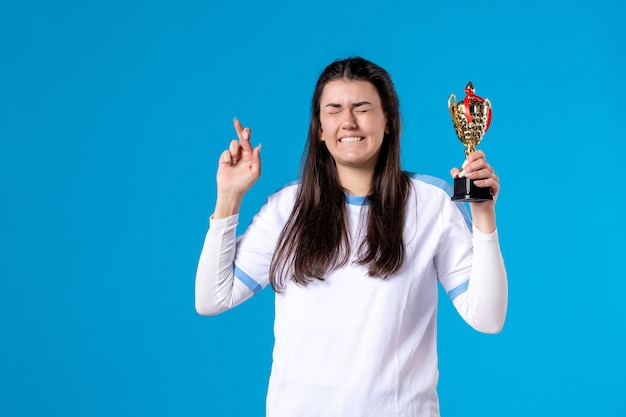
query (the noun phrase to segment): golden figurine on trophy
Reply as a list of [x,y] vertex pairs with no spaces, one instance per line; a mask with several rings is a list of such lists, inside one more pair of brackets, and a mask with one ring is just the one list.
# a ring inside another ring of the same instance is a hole
[[[465,88],[466,95],[463,101],[457,103],[455,94],[450,94],[448,101],[448,106],[454,126],[457,135],[465,147],[465,154],[466,156],[473,151],[489,128],[492,116],[492,108],[489,99],[484,99],[476,95],[474,85],[470,81]],[[454,194],[451,200],[458,201],[484,201],[493,200],[490,188],[482,188],[475,186],[474,181],[465,177],[454,179]]]

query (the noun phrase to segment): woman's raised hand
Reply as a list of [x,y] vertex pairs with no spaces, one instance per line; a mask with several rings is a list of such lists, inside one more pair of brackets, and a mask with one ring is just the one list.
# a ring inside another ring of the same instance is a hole
[[238,212],[243,196],[259,178],[261,173],[260,144],[253,149],[250,142],[251,132],[250,128],[244,128],[236,117],[233,124],[239,140],[232,140],[228,149],[221,154],[216,177],[218,193],[214,218],[221,218],[229,216]]
[[490,187],[493,201],[477,202],[470,203],[470,207],[474,224],[479,230],[485,233],[490,233],[494,231],[496,227],[495,220],[495,204],[500,188],[499,178],[495,173],[493,167],[487,163],[483,151],[478,150],[468,155],[463,165],[461,170],[454,168],[450,171],[452,177],[455,178],[464,176],[474,180],[476,186],[481,187]]
[[453,178],[462,177],[464,176],[472,179],[477,187],[489,187],[493,196],[495,201],[500,188],[499,178],[495,173],[493,168],[487,163],[484,152],[478,149],[477,151],[470,153],[466,158],[461,170],[457,168],[453,168],[450,173]]

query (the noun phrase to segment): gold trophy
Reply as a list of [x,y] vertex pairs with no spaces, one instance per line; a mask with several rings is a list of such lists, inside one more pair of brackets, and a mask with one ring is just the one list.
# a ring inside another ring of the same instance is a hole
[[[490,126],[492,115],[492,108],[489,99],[484,99],[476,95],[474,85],[470,81],[465,88],[466,96],[463,101],[457,103],[455,94],[450,94],[448,101],[448,106],[457,135],[465,147],[465,155],[472,153]],[[472,202],[493,200],[490,188],[482,188],[475,186],[474,181],[465,177],[454,179],[454,194],[451,200],[465,202],[472,201]]]

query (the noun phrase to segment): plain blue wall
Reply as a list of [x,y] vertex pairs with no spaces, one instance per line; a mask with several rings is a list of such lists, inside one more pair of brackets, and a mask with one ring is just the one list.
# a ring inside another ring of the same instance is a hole
[[510,280],[510,308],[505,329],[497,337],[475,333],[457,316],[447,298],[442,298],[440,314],[440,394],[443,416],[626,416],[624,278],[623,162],[624,154],[625,8],[622,1],[562,2],[469,2],[336,1],[298,2],[165,1],[49,2],[28,0],[0,5],[0,414],[8,416],[262,416],[272,345],[273,294],[268,289],[244,305],[215,318],[200,318],[193,309],[193,285],[196,264],[214,201],[216,160],[233,136],[231,119],[236,116],[253,129],[253,143],[262,142],[263,176],[245,200],[241,231],[271,192],[296,177],[307,129],[310,97],[319,72],[334,59],[359,54],[387,68],[397,85],[403,112],[403,163],[407,170],[448,178],[448,169],[463,162],[463,148],[454,133],[445,102],[452,91],[461,96],[468,80],[494,105],[493,125],[480,146],[501,177],[502,190],[498,203],[499,229]]

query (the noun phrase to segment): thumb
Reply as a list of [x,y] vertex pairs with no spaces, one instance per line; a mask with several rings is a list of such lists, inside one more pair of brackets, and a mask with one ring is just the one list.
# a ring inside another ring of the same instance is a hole
[[261,169],[261,157],[260,159],[261,144],[258,144],[253,150],[252,158],[253,160],[253,168],[257,175],[260,175]]

